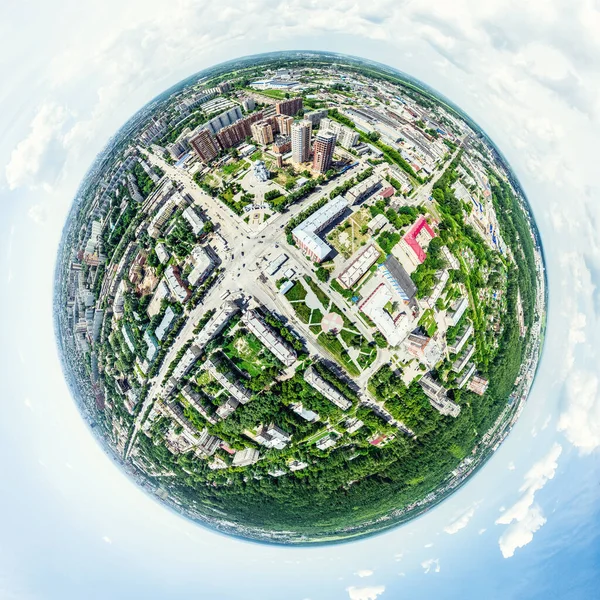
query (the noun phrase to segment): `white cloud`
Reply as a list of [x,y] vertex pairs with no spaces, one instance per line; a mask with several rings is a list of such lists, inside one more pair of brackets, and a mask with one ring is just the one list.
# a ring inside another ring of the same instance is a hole
[[113,543],[111,538],[107,536],[103,536],[101,540],[110,545]]
[[401,561],[403,557],[403,553],[396,553],[394,556],[394,560],[397,562]]
[[481,535],[487,531],[487,529],[485,528],[481,528],[480,530],[479,528],[478,535]]
[[426,544],[425,544],[424,548],[430,548],[434,546],[434,544],[432,543],[428,543]]
[[431,558],[422,562],[421,565],[423,568],[425,574],[432,573],[440,573],[440,564],[439,559],[435,559]]
[[598,377],[596,373],[585,370],[575,370],[568,378],[565,386],[566,400],[566,407],[560,416],[557,426],[558,430],[563,432],[568,440],[585,455],[600,447],[600,399],[598,385]]
[[460,514],[447,525],[444,529],[445,532],[451,535],[455,534],[466,527],[471,519],[474,515],[479,503],[477,502],[472,505]]
[[371,576],[372,574],[373,576],[374,571],[367,569],[361,569],[356,572],[355,575],[362,578]]
[[506,558],[512,557],[516,549],[524,546],[532,541],[534,533],[544,525],[546,520],[539,506],[535,502],[535,494],[544,487],[549,480],[553,479],[558,465],[558,459],[562,452],[562,445],[555,443],[545,457],[534,464],[524,477],[524,482],[520,489],[521,496],[514,504],[503,511],[500,517],[496,520],[496,524],[509,525],[499,539],[499,544],[502,555]]
[[345,589],[348,593],[350,600],[375,600],[384,593],[386,588],[382,584],[377,586],[363,587],[359,588],[352,586]]
[[39,224],[46,222],[47,218],[47,211],[44,205],[39,204],[35,204],[30,207],[27,214],[30,219],[36,223]]
[[510,461],[507,466],[508,470],[510,471],[514,471],[516,467],[515,466],[514,461]]
[[41,105],[30,124],[28,134],[12,151],[9,162],[5,168],[6,179],[11,190],[24,185],[36,186],[52,186],[55,182],[58,175],[57,164],[60,157],[56,155],[64,151],[64,129],[69,117],[68,111],[63,107],[52,102],[48,102]]

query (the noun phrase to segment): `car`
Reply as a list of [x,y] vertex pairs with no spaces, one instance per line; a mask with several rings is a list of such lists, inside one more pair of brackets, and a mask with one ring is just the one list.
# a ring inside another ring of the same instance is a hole
[[244,256],[244,251],[243,252],[242,250],[241,255]]

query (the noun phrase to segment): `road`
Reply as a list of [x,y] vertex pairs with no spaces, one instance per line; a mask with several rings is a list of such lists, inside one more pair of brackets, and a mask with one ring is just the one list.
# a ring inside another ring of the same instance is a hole
[[[191,311],[186,311],[188,319],[168,351],[156,376],[151,379],[149,392],[135,421],[133,430],[125,450],[125,459],[129,455],[148,409],[161,393],[163,379],[172,361],[183,346],[193,338],[196,325],[205,313],[222,305],[224,292],[237,292],[255,299],[267,307],[273,306],[301,332],[311,353],[335,361],[334,357],[318,344],[307,326],[299,321],[289,303],[268,283],[262,283],[258,278],[269,262],[267,255],[277,248],[294,258],[300,274],[313,275],[312,265],[298,249],[286,244],[285,224],[320,198],[328,196],[334,188],[343,184],[370,166],[364,160],[355,168],[323,186],[319,186],[307,199],[291,206],[285,213],[277,213],[258,229],[251,229],[241,217],[235,214],[217,199],[205,193],[187,172],[167,163],[162,157],[155,153],[148,153],[148,162],[161,168],[167,176],[193,198],[195,204],[202,207],[216,226],[216,230],[225,244],[219,255],[224,273],[201,302]],[[339,293],[313,278],[324,292],[343,310],[369,342],[373,341],[372,333],[358,317],[358,307],[347,307],[345,300]],[[368,377],[387,360],[387,354],[379,349],[376,361],[357,379],[365,389]],[[227,245],[229,240],[234,240],[231,246]]]

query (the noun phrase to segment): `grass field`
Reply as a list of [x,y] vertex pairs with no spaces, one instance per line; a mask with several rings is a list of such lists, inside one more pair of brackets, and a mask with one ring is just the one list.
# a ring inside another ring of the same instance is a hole
[[309,276],[305,276],[304,278],[306,282],[317,297],[317,298],[325,310],[328,312],[331,301],[328,295],[320,289],[320,288]]
[[428,336],[431,337],[436,333],[438,327],[434,317],[434,311],[431,309],[427,309],[423,314],[420,319],[418,324],[424,328],[427,332]]
[[361,233],[361,231],[368,223],[371,219],[370,213],[366,208],[362,208],[349,217],[343,222],[332,232],[327,237],[332,246],[345,258],[348,258],[355,252],[367,243],[370,238],[369,233]]
[[347,371],[351,375],[356,376],[360,375],[360,370],[352,360],[345,349],[337,336],[333,336],[322,333],[316,338],[320,345],[330,352]]
[[306,298],[307,292],[301,283],[297,281],[290,290],[285,293],[285,297],[291,302],[304,300]]
[[231,176],[237,173],[243,169],[249,167],[249,163],[244,160],[241,160],[225,165],[222,167],[221,171],[224,176]]

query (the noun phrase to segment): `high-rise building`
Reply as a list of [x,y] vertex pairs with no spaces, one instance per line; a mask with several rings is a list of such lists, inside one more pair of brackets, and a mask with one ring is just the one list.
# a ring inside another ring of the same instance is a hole
[[287,136],[291,135],[291,131],[292,125],[294,121],[293,117],[286,115],[277,115],[276,119],[278,127],[277,127],[279,134]]
[[324,173],[330,168],[334,151],[336,138],[335,134],[328,132],[318,133],[313,149],[313,170],[319,173]]
[[249,112],[255,108],[255,102],[254,98],[250,97],[249,97],[242,99],[242,106],[245,112]]
[[265,145],[269,144],[273,142],[273,129],[269,123],[265,121],[260,121],[256,123],[253,123],[251,127],[252,135],[255,141],[260,144]]
[[208,163],[219,155],[219,148],[216,140],[209,130],[202,130],[190,140],[190,145],[199,157],[202,162]]
[[326,117],[328,113],[328,109],[321,109],[319,110],[315,110],[304,114],[304,118],[312,123],[314,128],[318,125],[322,119]]
[[301,96],[276,103],[276,113],[279,115],[286,115],[293,116],[297,114],[299,110],[301,110],[303,105]]
[[336,142],[345,148],[350,148],[357,144],[359,140],[359,134],[355,130],[329,118],[322,118],[320,121],[320,131],[330,131],[336,134]]
[[312,126],[310,121],[303,120],[303,121],[293,123],[291,128],[292,148],[292,162],[299,163],[308,162],[310,155],[310,146]]

